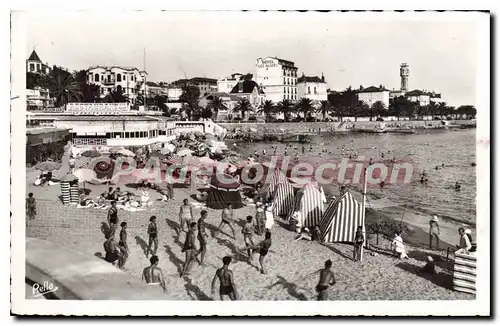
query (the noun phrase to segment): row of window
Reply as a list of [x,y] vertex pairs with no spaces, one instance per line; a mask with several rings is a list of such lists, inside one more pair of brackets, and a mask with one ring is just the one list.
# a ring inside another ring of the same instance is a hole
[[[308,94],[311,94],[311,88],[312,87],[308,86]],[[317,91],[315,86],[314,89],[314,94],[317,94]]]
[[283,72],[284,76],[295,77],[297,77],[297,70],[293,70],[283,69]]
[[297,94],[297,90],[296,88],[284,87],[284,93],[288,93]]
[[297,95],[284,94],[283,97],[283,99],[293,100],[297,100]]
[[169,136],[174,134],[174,129],[169,129],[167,130],[154,130],[146,131],[124,132],[114,132],[108,133],[104,136],[86,137],[79,137],[73,134],[73,143],[76,145],[106,145],[106,139],[118,139],[141,138],[153,138],[162,135],[167,135]]
[[[129,88],[123,87],[122,90],[123,90],[123,94],[135,94],[139,92],[134,88]],[[115,89],[111,87],[105,88],[106,87],[101,87],[100,89],[100,93],[102,96],[107,89],[107,93],[110,93]]]
[[[98,81],[107,82],[115,82],[115,79],[110,75],[102,75],[102,76],[97,73],[93,75],[92,74],[88,74],[87,79],[88,77],[88,81],[92,82],[92,75],[94,78],[93,82],[100,82]],[[116,73],[116,82],[119,82],[126,81],[126,74],[121,75],[123,74],[118,73],[117,75]],[[130,75],[130,81],[134,81],[134,75]]]
[[296,80],[292,78],[293,79],[287,78],[282,79],[284,80],[284,84],[289,85],[296,85]]

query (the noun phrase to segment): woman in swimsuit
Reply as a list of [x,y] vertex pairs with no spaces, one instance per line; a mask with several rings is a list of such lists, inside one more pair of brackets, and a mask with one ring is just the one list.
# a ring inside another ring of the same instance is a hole
[[[150,223],[148,227],[148,237],[149,235],[148,247],[146,253],[146,257],[148,257],[150,250],[154,256],[156,254],[158,247],[158,231],[156,221],[156,216],[151,216],[150,221]],[[154,251],[151,251],[151,247],[154,242]]]
[[434,237],[436,240],[436,249],[439,250],[439,239],[440,231],[438,222],[438,218],[437,216],[433,216],[433,217],[429,222],[429,248],[432,249],[432,241]]
[[116,202],[112,200],[110,209],[108,210],[108,214],[107,219],[108,217],[108,223],[110,228],[110,232],[113,233],[115,232],[117,227],[118,221],[117,211]]
[[218,277],[220,284],[220,288],[219,292],[221,301],[223,301],[224,295],[228,295],[231,300],[238,300],[239,295],[238,294],[236,286],[234,283],[234,277],[232,271],[228,268],[233,258],[226,256],[222,259],[224,265],[216,271],[211,285],[212,291],[212,296],[215,291],[215,284]]
[[193,216],[192,207],[189,203],[188,199],[184,199],[183,201],[183,205],[181,205],[179,214],[180,224],[180,230],[186,232],[185,228],[185,224],[188,228],[190,223],[194,221]]

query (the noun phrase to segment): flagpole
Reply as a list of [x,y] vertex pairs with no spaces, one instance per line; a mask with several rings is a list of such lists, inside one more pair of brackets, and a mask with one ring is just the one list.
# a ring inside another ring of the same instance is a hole
[[364,173],[364,181],[362,197],[362,218],[363,238],[363,243],[361,247],[361,251],[360,260],[361,262],[363,259],[364,249],[366,242],[365,218],[366,205],[367,187],[367,168],[365,168]]

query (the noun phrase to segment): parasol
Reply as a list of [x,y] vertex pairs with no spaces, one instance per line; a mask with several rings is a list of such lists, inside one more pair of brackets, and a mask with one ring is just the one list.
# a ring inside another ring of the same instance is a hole
[[57,170],[61,167],[61,163],[50,161],[44,161],[46,162],[41,162],[36,165],[35,168],[36,170],[45,171],[53,171]]
[[121,149],[116,153],[123,156],[133,157],[137,155],[131,151],[126,149]]
[[101,153],[97,151],[93,150],[88,150],[84,152],[80,155],[82,156],[87,157],[97,157],[101,156]]
[[67,174],[63,176],[60,180],[62,182],[70,182],[78,181],[79,179],[78,177],[71,173],[67,173]]

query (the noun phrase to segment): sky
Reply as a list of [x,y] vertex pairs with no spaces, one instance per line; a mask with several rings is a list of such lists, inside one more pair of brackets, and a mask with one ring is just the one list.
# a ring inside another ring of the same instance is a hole
[[144,47],[148,80],[169,82],[182,78],[202,77],[221,78],[235,72],[255,73],[256,58],[274,56],[295,62],[300,75],[319,76],[323,73],[330,89],[341,90],[351,85],[353,88],[382,85],[391,90],[400,88],[399,65],[404,62],[410,66],[409,88],[438,91],[449,105],[475,104],[477,79],[476,68],[478,53],[477,26],[475,21],[424,16],[420,19],[407,19],[408,16],[372,16],[336,13],[296,12],[138,12],[129,11],[101,12],[76,11],[72,12],[44,11],[25,15],[27,24],[26,57],[35,48],[42,61],[74,70],[86,69],[94,65],[132,66],[142,69],[144,65]]

